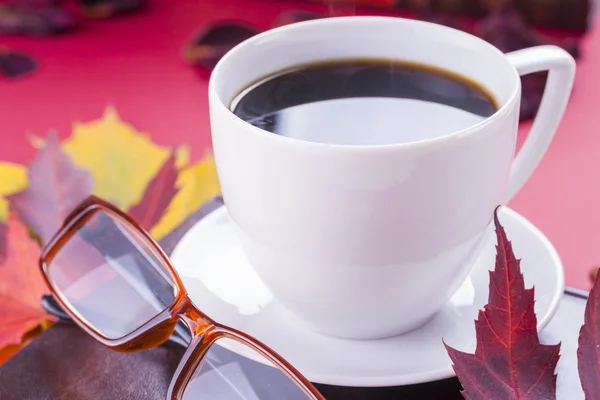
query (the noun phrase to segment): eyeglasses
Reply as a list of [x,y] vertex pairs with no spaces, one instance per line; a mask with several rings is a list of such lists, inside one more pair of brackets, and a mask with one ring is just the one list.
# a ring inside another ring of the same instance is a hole
[[66,220],[63,227],[42,251],[40,266],[53,295],[72,320],[98,341],[112,349],[125,352],[145,350],[168,341],[180,319],[191,332],[192,338],[170,384],[167,399],[174,400],[325,400],[314,386],[287,362],[264,344],[244,333],[213,321],[192,303],[179,277],[169,259],[149,234],[124,213],[112,205],[95,197],[90,197],[74,210]]

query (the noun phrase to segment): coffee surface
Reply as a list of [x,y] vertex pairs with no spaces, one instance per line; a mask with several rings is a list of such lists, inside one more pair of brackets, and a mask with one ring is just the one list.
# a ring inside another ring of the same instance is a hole
[[290,69],[265,78],[241,92],[233,101],[231,108],[237,116],[253,125],[275,134],[313,142],[350,145],[377,145],[413,142],[439,137],[467,128],[484,120],[497,111],[496,101],[485,89],[468,79],[449,72],[425,65],[396,61],[372,59],[358,59],[305,65]]

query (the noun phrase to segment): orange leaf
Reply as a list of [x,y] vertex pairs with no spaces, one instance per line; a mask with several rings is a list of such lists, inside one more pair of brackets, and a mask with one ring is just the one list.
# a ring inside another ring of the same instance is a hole
[[10,345],[0,349],[0,365],[1,365],[9,359],[20,350],[22,346],[18,345]]
[[40,304],[41,296],[49,291],[38,267],[38,260],[40,253],[40,249],[37,243],[30,237],[26,228],[20,221],[15,213],[10,213],[7,228],[7,252],[5,261],[0,267],[0,348],[13,344],[20,344],[24,335],[37,327],[49,317],[43,310]]

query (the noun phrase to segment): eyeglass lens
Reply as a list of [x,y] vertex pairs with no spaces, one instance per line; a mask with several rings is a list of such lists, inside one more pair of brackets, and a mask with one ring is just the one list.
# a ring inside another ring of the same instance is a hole
[[282,371],[273,365],[273,363],[249,346],[241,342],[223,337],[213,343],[196,369],[184,392],[183,400],[305,400],[310,399],[299,386]]
[[65,299],[87,324],[109,339],[116,339],[126,336],[140,327],[171,305],[176,297],[177,288],[175,283],[159,254],[137,230],[119,217],[103,211],[97,211],[92,213],[52,259],[48,267],[50,277]]

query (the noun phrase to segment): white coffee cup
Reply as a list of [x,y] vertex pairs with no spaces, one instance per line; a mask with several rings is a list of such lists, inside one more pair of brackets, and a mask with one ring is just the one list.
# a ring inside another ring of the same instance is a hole
[[[511,198],[529,178],[549,146],[567,104],[575,75],[575,61],[563,50],[548,45],[505,55],[483,40],[457,30],[425,22],[385,17],[347,17],[315,20],[280,27],[258,35],[237,46],[221,59],[211,75],[209,90],[210,114],[215,158],[225,204],[237,228],[240,242],[254,269],[278,300],[311,329],[333,336],[361,339],[380,338],[404,333],[423,324],[439,310],[468,276],[496,207]],[[368,146],[315,143],[273,134],[248,124],[233,114],[229,106],[237,94],[259,79],[296,65],[331,59],[382,58],[414,61],[452,71],[481,84],[495,97],[501,108],[490,117],[466,129],[438,137],[406,143]],[[549,79],[538,116],[518,156],[514,159],[521,92],[520,75],[549,70]]]

